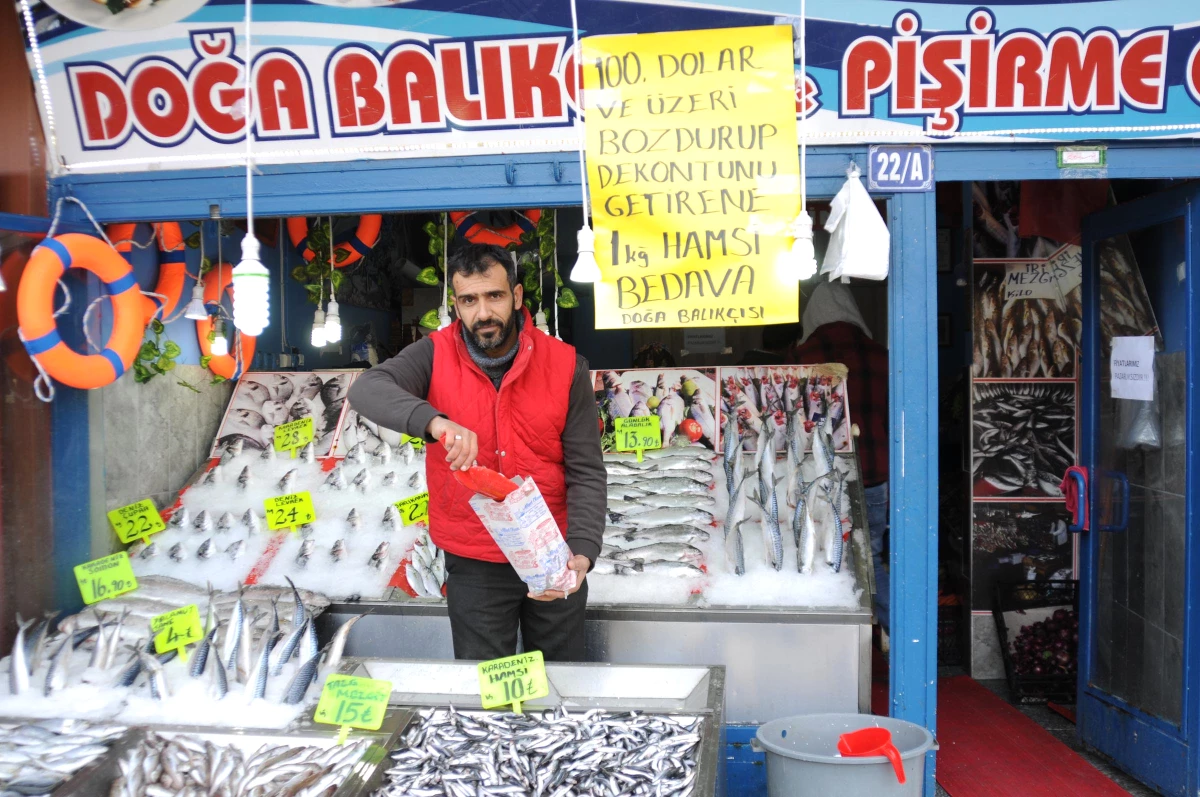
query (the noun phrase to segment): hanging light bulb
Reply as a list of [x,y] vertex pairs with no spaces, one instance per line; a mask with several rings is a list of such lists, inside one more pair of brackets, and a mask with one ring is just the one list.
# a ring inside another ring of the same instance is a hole
[[326,320],[324,311],[319,306],[314,315],[314,321],[310,341],[312,346],[316,348],[321,348],[325,346],[327,341],[325,324]]
[[336,343],[341,340],[342,332],[342,326],[340,320],[338,303],[332,297],[328,303],[324,324],[325,334],[325,339],[327,343]]
[[259,259],[260,245],[251,228],[242,241],[242,259],[233,271],[233,315],[235,327],[248,335],[259,336],[269,323],[270,274]]
[[218,317],[215,321],[213,327],[214,338],[211,344],[210,351],[213,356],[226,356],[228,353],[228,342],[225,336],[224,321]]
[[549,335],[549,329],[546,315],[543,309],[539,309],[535,316],[535,325],[538,330]]
[[804,209],[791,224],[793,240],[790,249],[790,259],[797,281],[807,280],[816,274],[817,268],[813,238],[812,220],[810,216]]
[[444,305],[438,309],[438,329],[444,329],[448,327],[453,323],[447,307]]
[[595,248],[595,236],[593,230],[586,224],[577,233],[578,258],[570,274],[569,279],[575,282],[588,282],[593,283],[601,281],[601,273],[594,254]]
[[201,280],[197,280],[192,290],[192,296],[185,309],[184,317],[190,320],[203,320],[209,316],[204,304],[204,286]]

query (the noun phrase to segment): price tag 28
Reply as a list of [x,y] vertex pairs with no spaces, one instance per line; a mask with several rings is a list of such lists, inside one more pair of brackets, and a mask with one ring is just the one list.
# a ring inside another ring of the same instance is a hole
[[166,526],[153,502],[149,498],[111,511],[107,513],[111,526],[122,543],[129,543],[137,539],[148,543],[150,535],[165,530]]
[[616,443],[616,451],[633,451],[637,453],[637,459],[640,463],[643,459],[643,451],[647,449],[658,449],[662,447],[662,434],[659,417],[654,416],[641,416],[637,417],[616,418],[614,422]]
[[204,635],[197,604],[191,604],[154,617],[151,621],[151,630],[154,635],[155,651],[160,654],[172,650],[178,650],[181,660],[187,661],[185,645],[199,643]]
[[401,445],[407,443],[411,444],[415,451],[420,452],[424,450],[426,443],[425,439],[410,436],[406,434],[401,433],[400,437],[401,441]]
[[264,504],[268,527],[271,531],[287,528],[293,530],[297,527],[315,521],[316,517],[314,506],[310,492],[306,491],[265,499]]
[[486,709],[511,704],[515,713],[521,713],[521,702],[548,696],[550,692],[542,651],[533,652],[481,662],[478,666],[478,673],[482,706]]
[[428,515],[429,493],[426,491],[394,503],[401,516],[401,521],[404,526],[412,525],[418,522],[428,522]]
[[343,744],[350,728],[369,730],[378,730],[381,726],[392,692],[392,682],[345,675],[330,675],[326,680],[314,714],[314,721],[341,726],[338,744]]
[[296,450],[302,448],[314,439],[314,423],[312,417],[306,417],[276,426],[274,430],[274,448],[278,451],[291,451],[294,458]]
[[127,553],[123,551],[76,566],[74,572],[84,603],[89,605],[133,591],[138,587]]

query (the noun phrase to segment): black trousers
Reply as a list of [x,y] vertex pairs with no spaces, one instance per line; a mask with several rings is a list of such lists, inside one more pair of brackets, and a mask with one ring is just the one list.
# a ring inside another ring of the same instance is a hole
[[447,596],[455,659],[487,660],[516,654],[518,628],[526,651],[541,650],[546,661],[583,661],[585,652],[584,633],[587,582],[565,599],[538,601],[528,598],[528,588],[509,563],[495,563],[460,557],[446,551]]

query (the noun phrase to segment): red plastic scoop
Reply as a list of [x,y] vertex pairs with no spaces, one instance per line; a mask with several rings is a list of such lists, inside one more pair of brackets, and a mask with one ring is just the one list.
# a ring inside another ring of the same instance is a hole
[[859,757],[884,756],[891,762],[899,783],[903,785],[906,781],[902,760],[898,750],[892,742],[892,737],[889,729],[877,727],[869,727],[843,734],[839,738],[837,747],[840,754],[847,757]]

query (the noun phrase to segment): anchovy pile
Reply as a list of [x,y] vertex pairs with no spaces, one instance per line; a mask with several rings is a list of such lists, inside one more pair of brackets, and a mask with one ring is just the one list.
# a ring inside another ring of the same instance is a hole
[[1062,472],[1075,461],[1075,424],[1074,385],[1027,383],[1022,384],[982,383],[974,385],[972,474],[977,484],[986,484],[991,495],[1018,493],[1027,495],[1059,497]]
[[123,726],[93,725],[77,720],[52,719],[16,726],[0,726],[0,795],[38,795],[49,794],[74,774],[106,753],[110,743],[126,732]]
[[573,715],[561,708],[539,714],[461,713],[452,708],[422,711],[421,721],[404,733],[405,747],[392,754],[393,766],[387,771],[388,781],[374,797],[419,797],[493,795],[528,795],[554,797],[573,795],[646,795],[681,796],[693,793],[697,772],[696,758],[702,720],[696,717],[629,713],[613,714],[598,710]]
[[322,747],[315,746],[264,745],[248,757],[235,745],[221,746],[201,738],[184,735],[165,736],[150,732],[136,749],[118,763],[121,773],[109,790],[110,797],[199,797],[203,795],[234,797],[285,795],[292,797],[324,797],[333,794],[360,761],[370,744],[368,739],[340,746]]

